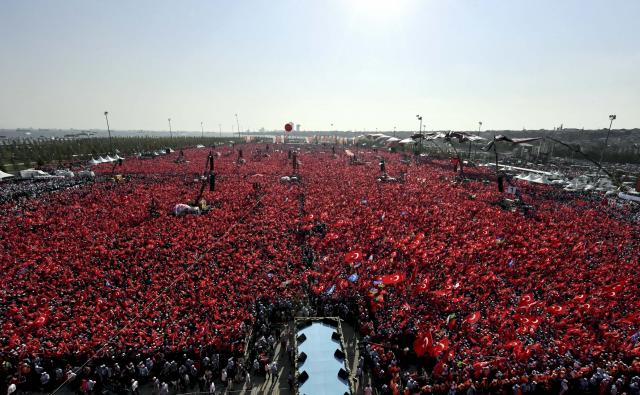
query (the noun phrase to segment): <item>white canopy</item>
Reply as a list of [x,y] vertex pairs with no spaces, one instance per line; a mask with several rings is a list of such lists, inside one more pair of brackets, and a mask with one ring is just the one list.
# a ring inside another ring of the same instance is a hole
[[25,169],[27,170],[21,170],[20,173],[20,177],[24,179],[41,178],[46,178],[51,177],[49,174],[41,170],[29,169]]
[[543,176],[534,176],[531,180],[531,182],[536,183],[545,184],[549,184],[549,181],[546,175],[541,175]]
[[410,138],[407,138],[400,141],[399,140],[399,144],[415,144],[416,142],[416,141]]
[[620,192],[618,195],[619,198],[626,200],[630,200],[638,202],[640,202],[640,195],[632,194],[628,194]]
[[391,145],[397,144],[400,140],[401,141],[400,139],[393,137],[391,137],[387,139],[385,143]]
[[57,176],[61,176],[67,178],[72,178],[76,175],[73,172],[67,169],[63,169],[65,170],[57,170],[53,173]]
[[8,173],[6,173],[0,170],[0,180],[7,178],[14,177],[14,176]]

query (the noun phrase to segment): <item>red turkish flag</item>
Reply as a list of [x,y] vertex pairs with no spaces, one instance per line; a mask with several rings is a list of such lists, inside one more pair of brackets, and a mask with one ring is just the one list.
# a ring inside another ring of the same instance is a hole
[[584,294],[579,294],[574,297],[574,300],[580,303],[585,301],[587,298],[588,297]]
[[428,277],[424,277],[420,282],[416,288],[416,292],[420,293],[424,293],[429,291],[429,279]]
[[473,324],[479,321],[481,317],[481,316],[480,312],[474,312],[466,317],[463,322],[471,324]]
[[439,341],[435,343],[432,349],[432,356],[437,356],[444,352],[448,350],[449,342],[447,337],[443,338]]
[[382,276],[380,280],[383,284],[388,285],[395,285],[400,283],[404,281],[405,280],[405,276],[404,275],[399,273],[394,273],[396,274],[393,274]]
[[558,315],[563,314],[567,311],[566,310],[563,306],[557,305],[552,305],[547,308],[547,311],[551,314]]
[[419,357],[421,357],[430,351],[433,345],[433,341],[432,336],[430,331],[428,331],[419,335],[414,342],[413,346],[414,350]]
[[529,293],[524,295],[520,298],[519,305],[519,307],[528,308],[535,306],[537,302],[534,299],[534,298],[533,294]]
[[354,263],[362,260],[363,256],[362,252],[356,251],[352,251],[348,253],[347,253],[344,258],[347,263]]

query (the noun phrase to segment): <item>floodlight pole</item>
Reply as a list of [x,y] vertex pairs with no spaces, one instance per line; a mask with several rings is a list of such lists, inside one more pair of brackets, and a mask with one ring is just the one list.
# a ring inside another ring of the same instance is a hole
[[220,139],[222,137],[222,133],[221,124],[219,124],[219,135]]
[[172,139],[172,131],[171,122],[171,118],[168,118],[169,129],[170,133],[170,139]]
[[[480,121],[478,123],[478,136],[480,136],[481,130],[481,128],[483,123],[484,122]],[[474,160],[477,155],[477,146],[474,146],[474,156],[473,154]]]
[[[421,115],[416,115],[419,121],[419,134],[422,135],[422,121],[423,119]],[[423,142],[424,138],[421,138],[420,147],[421,152],[423,148]]]
[[600,160],[601,163],[603,160],[604,154],[607,147],[612,127],[612,125],[613,121],[618,117],[614,114],[611,115],[609,115],[610,123],[610,124],[606,137],[604,145],[601,151]]
[[110,127],[108,117],[108,111],[104,111],[104,114],[106,121],[108,132],[109,139],[110,151],[113,152],[113,148],[112,139],[110,131]]
[[203,123],[201,120],[201,137],[204,138]]
[[238,117],[238,115],[236,112],[235,116],[237,124],[238,134],[239,139],[241,137],[240,134],[240,129]]
[[497,148],[496,133],[494,129],[493,136],[493,146],[495,157],[496,175],[498,177],[499,177],[498,156]]

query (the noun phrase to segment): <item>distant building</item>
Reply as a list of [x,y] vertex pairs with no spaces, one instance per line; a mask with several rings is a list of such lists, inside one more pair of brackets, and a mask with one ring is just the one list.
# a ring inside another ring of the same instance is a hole
[[296,124],[295,128],[296,132],[300,132],[300,124]]

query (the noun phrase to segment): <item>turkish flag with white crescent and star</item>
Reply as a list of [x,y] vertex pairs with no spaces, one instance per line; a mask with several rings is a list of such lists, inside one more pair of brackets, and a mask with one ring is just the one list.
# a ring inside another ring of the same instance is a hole
[[363,256],[362,252],[356,251],[351,251],[346,254],[344,260],[348,263],[354,263],[362,260]]
[[479,321],[481,317],[481,314],[478,312],[474,312],[466,317],[463,322],[470,324],[473,324]]
[[430,351],[433,346],[433,339],[430,331],[426,331],[418,335],[415,340],[413,346],[416,353],[418,357],[421,357]]
[[394,273],[396,274],[391,274],[382,276],[380,279],[381,282],[386,285],[395,285],[400,283],[404,281],[405,280],[405,276],[403,274],[399,273]]
[[429,291],[429,278],[425,276],[416,287],[416,292],[420,293],[424,293]]

